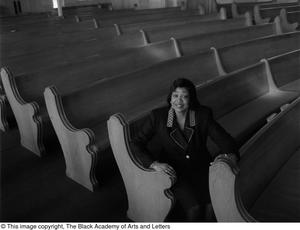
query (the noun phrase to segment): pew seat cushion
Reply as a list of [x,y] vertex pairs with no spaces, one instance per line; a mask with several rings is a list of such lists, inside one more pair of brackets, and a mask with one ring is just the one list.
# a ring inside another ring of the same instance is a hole
[[242,106],[241,106],[229,113],[217,120],[238,142],[244,142],[249,135],[260,127],[265,123],[265,118],[274,112],[279,110],[280,106],[289,102],[296,98],[299,93],[289,92],[277,91],[275,92],[270,92],[259,97]]
[[293,81],[280,87],[281,90],[291,91],[295,91],[300,92],[300,79]]
[[281,167],[279,171],[266,188],[258,198],[251,210],[251,214],[259,221],[276,222],[281,221],[298,222],[300,218],[300,154],[300,148],[298,148],[285,164]]

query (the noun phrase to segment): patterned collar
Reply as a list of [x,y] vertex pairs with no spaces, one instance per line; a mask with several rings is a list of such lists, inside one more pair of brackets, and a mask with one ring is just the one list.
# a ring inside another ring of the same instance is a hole
[[[170,107],[169,112],[168,110],[167,126],[169,128],[173,127],[174,121],[175,113],[174,109]],[[195,116],[195,112],[194,110],[190,110],[188,111],[189,121],[189,125],[190,127],[194,127],[196,125]]]

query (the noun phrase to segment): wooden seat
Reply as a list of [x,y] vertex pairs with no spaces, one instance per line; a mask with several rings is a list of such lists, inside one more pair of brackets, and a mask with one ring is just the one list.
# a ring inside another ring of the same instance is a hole
[[242,147],[240,151],[242,156],[239,165],[239,170],[231,166],[231,162],[224,158],[217,159],[210,168],[210,192],[213,206],[218,221],[224,222],[245,221],[265,221],[269,222],[278,221],[299,221],[299,184],[297,179],[299,176],[299,167],[300,129],[299,125],[295,125],[299,121],[300,113],[300,97],[287,107],[261,129]]
[[278,88],[282,89],[280,90],[295,91],[300,92],[300,78],[299,74],[300,70],[300,49],[293,51],[276,56],[265,60],[268,65],[270,73],[274,79],[274,81]]
[[[63,65],[59,65],[54,68],[45,68],[35,72],[26,72],[21,76],[16,75],[16,77],[6,68],[2,69],[1,74],[2,79],[6,95],[15,115],[21,135],[22,144],[38,155],[42,155],[44,150],[44,144],[42,141],[42,133],[46,132],[41,125],[43,121],[31,116],[26,117],[26,111],[19,112],[31,106],[27,102],[36,102],[34,113],[39,117],[39,108],[45,107],[43,96],[43,92],[44,88],[50,85],[58,85],[62,93],[67,93],[94,82],[136,70],[141,68],[146,67],[164,60],[175,58],[180,56],[177,49],[175,41],[172,39],[168,41],[139,48],[125,50],[117,52],[113,56],[109,56],[87,59],[80,62],[76,62]],[[5,108],[1,107],[1,112],[5,118]]]
[[123,76],[98,83],[66,95],[60,95],[57,89],[59,85],[55,87],[46,88],[44,94],[48,112],[63,150],[65,157],[71,164],[79,164],[80,167],[73,166],[66,170],[72,170],[74,177],[71,178],[89,189],[93,190],[96,185],[90,179],[89,174],[84,176],[84,181],[81,170],[74,171],[73,168],[86,168],[90,169],[95,168],[96,161],[91,160],[92,165],[83,165],[83,162],[77,161],[77,157],[82,158],[92,159],[91,154],[100,157],[102,153],[109,145],[106,123],[109,116],[117,112],[123,112],[130,121],[144,114],[163,103],[170,84],[174,79],[184,76],[199,84],[220,75],[215,62],[213,52],[209,52],[200,54],[184,57],[163,62],[150,67],[146,69],[134,72]]
[[300,32],[293,32],[275,36],[265,37],[265,38],[253,40],[243,43],[225,47],[217,50],[217,52],[222,64],[222,66],[226,72],[230,72],[235,70],[255,63],[259,61],[260,59],[267,58],[300,48],[300,43],[298,42],[300,38]]

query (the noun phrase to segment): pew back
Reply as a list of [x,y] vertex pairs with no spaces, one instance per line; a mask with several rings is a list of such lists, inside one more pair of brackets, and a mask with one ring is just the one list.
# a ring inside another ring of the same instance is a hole
[[[105,122],[110,115],[120,111],[124,112],[127,117],[132,118],[132,113],[128,108],[138,111],[137,107],[143,107],[146,102],[152,103],[154,99],[163,97],[167,91],[171,82],[175,79],[184,76],[192,80],[197,84],[207,81],[219,75],[214,58],[213,52],[209,52],[198,54],[164,62],[140,71],[134,72],[126,76],[116,78],[100,83],[65,96],[63,98],[64,109],[71,124],[78,128],[91,127],[98,123]],[[80,104],[80,111],[75,112],[78,108]],[[120,103],[121,99],[127,102]],[[93,106],[90,105],[93,101]]]
[[179,38],[186,37],[197,34],[201,34],[219,31],[234,29],[250,26],[251,22],[246,18],[250,18],[246,15],[245,17],[237,19],[219,20],[215,20],[203,22],[194,22],[184,25],[166,26],[162,26],[158,28],[148,29],[142,30],[145,34],[146,40],[149,42],[153,42],[166,39],[169,37]]
[[298,49],[299,50],[291,51],[291,52],[276,56],[268,59],[268,64],[275,83],[277,86],[283,90],[291,90],[300,92],[300,75],[299,77],[300,69],[300,50]]
[[191,54],[207,50],[208,47],[212,47],[219,48],[235,44],[241,43],[241,42],[266,36],[271,35],[277,34],[275,26],[272,22],[271,24],[260,25],[241,28],[223,31],[214,32],[205,34],[196,35],[188,37],[177,39],[178,44],[183,55]]
[[257,62],[261,59],[270,57],[274,56],[290,51],[300,48],[300,42],[299,44],[300,35],[299,31],[286,34],[268,37],[254,40],[239,44],[237,44],[219,49],[218,50],[218,54],[222,63],[223,68],[226,72],[230,72],[243,67]]

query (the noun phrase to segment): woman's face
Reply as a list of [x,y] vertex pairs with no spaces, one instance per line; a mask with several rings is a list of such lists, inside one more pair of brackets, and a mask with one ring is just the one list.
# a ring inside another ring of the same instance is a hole
[[174,112],[178,112],[182,113],[187,111],[189,107],[189,93],[187,89],[185,88],[178,87],[172,92],[171,97],[171,107],[176,111]]

